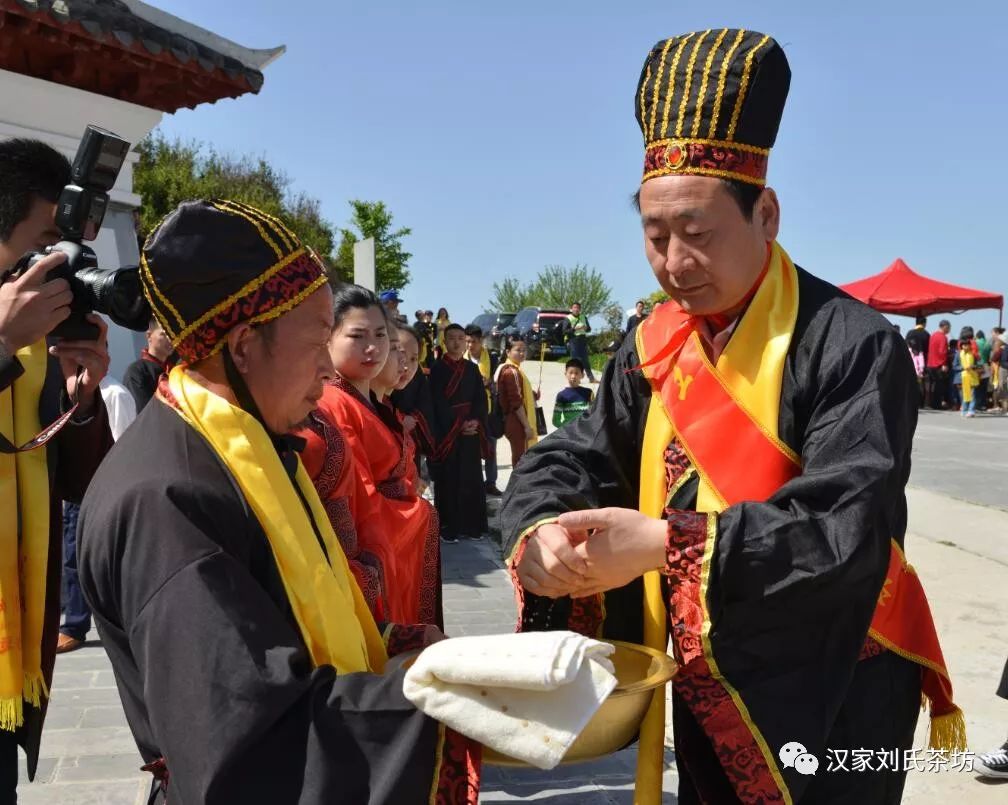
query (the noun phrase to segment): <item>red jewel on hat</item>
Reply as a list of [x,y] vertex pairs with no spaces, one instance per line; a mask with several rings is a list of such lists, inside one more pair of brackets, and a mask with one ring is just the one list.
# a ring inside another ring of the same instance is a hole
[[667,147],[665,154],[666,167],[673,170],[680,168],[686,161],[686,150],[684,146],[679,144],[674,144]]

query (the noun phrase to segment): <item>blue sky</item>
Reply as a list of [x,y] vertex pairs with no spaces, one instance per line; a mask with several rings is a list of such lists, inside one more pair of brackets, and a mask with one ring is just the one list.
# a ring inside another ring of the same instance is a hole
[[[584,262],[601,270],[625,308],[657,287],[644,258],[638,221],[628,202],[639,181],[643,150],[633,111],[635,86],[646,54],[655,41],[680,32],[723,26],[755,28],[775,36],[788,55],[794,77],[768,176],[782,203],[781,242],[798,264],[837,284],[880,271],[898,256],[922,273],[1008,295],[1004,248],[1008,159],[1003,141],[1008,122],[1004,72],[1004,32],[1008,13],[993,3],[942,4],[926,14],[920,2],[850,2],[820,13],[813,3],[749,3],[511,2],[485,10],[476,2],[330,2],[299,0],[253,4],[236,0],[154,0],[163,9],[252,48],[287,44],[288,52],[266,70],[263,92],[165,117],[163,131],[210,143],[223,152],[262,154],[292,177],[294,189],[321,198],[324,214],[337,225],[347,224],[349,198],[383,199],[399,221],[415,230],[405,243],[413,255],[404,309],[446,306],[456,320],[467,321],[483,309],[494,280],[509,275],[529,280],[545,264]],[[998,313],[979,310],[952,321],[990,329]]]

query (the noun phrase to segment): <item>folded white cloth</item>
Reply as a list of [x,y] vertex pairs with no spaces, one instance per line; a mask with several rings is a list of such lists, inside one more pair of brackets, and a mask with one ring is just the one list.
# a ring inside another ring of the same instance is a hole
[[514,634],[452,638],[427,647],[404,676],[404,695],[427,715],[494,750],[546,770],[556,766],[617,683],[610,659],[614,646],[570,632],[531,632]]

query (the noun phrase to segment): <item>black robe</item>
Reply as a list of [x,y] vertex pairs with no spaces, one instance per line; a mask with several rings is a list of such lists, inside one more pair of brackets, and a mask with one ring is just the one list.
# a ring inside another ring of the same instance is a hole
[[[903,340],[882,317],[830,285],[799,269],[799,312],[784,371],[779,413],[779,437],[802,458],[803,473],[779,489],[767,502],[732,505],[719,516],[707,596],[712,650],[722,674],[739,692],[775,756],[783,744],[800,738],[825,767],[824,748],[906,747],[912,739],[920,698],[920,668],[890,652],[865,651],[866,637],[888,564],[890,537],[902,544],[907,521],[905,493],[917,413],[915,373]],[[566,511],[607,507],[638,508],[641,449],[652,389],[640,370],[634,340],[629,339],[608,365],[592,412],[531,448],[511,477],[500,514],[508,554],[524,530],[540,520]],[[873,802],[899,801],[902,775],[871,774],[802,776],[789,767],[780,771],[795,801],[846,802],[865,794]],[[709,741],[677,696],[675,722],[677,757],[688,762],[698,790],[680,792],[683,804],[698,795],[710,801],[735,801]],[[605,595],[603,636],[643,642],[642,585],[640,580]],[[583,617],[583,601],[541,599],[525,592],[522,629],[565,628]],[[696,507],[697,477],[677,490],[670,508],[688,511]]]
[[[313,670],[265,534],[229,472],[202,437],[158,399],[148,406],[111,452],[89,487],[79,516],[79,577],[113,668],[127,719],[145,762],[164,757],[170,775],[167,800],[174,805],[234,805],[238,803],[428,803],[436,773],[440,802],[466,802],[467,775],[464,759],[452,737],[441,750],[438,725],[414,708],[402,694],[403,672],[338,674],[328,665]],[[446,773],[454,780],[454,792],[444,797]]]
[[390,396],[396,410],[405,415],[413,416],[417,423],[411,434],[417,449],[415,457],[419,473],[420,467],[420,457],[434,458],[436,451],[436,440],[433,429],[433,406],[428,378],[424,372],[418,370],[412,380],[403,389],[394,391]]
[[[482,377],[477,366],[466,359],[453,360],[445,356],[434,363],[430,376],[434,434],[437,446],[437,459],[429,464],[434,482],[435,503],[440,519],[442,534],[452,537],[479,537],[486,533],[488,525],[482,463],[486,441],[487,399]],[[479,423],[479,433],[469,436],[461,435],[462,422],[475,418]]]

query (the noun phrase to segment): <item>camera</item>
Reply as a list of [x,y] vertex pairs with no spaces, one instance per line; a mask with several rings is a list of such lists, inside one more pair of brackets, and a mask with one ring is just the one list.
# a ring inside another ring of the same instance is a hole
[[119,325],[137,331],[146,331],[152,314],[149,305],[143,295],[138,266],[109,269],[100,268],[94,251],[82,242],[95,240],[101,227],[109,201],[108,191],[113,187],[130,148],[130,143],[110,132],[89,124],[84,133],[72,165],[70,183],[63,189],[57,202],[55,222],[64,239],[42,252],[32,252],[23,256],[13,270],[15,275],[35,264],[45,256],[57,252],[65,253],[67,259],[48,273],[47,279],[63,278],[68,281],[73,297],[69,316],[51,332],[51,336],[72,340],[95,340],[100,330],[85,318],[88,313],[95,312],[106,315]]

